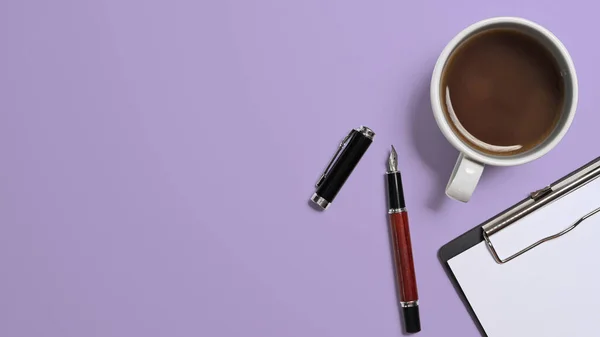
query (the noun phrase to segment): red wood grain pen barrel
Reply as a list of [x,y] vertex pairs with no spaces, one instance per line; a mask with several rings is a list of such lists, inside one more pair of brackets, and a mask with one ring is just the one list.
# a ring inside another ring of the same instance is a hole
[[386,175],[388,188],[388,202],[390,221],[390,229],[396,278],[406,332],[413,333],[421,330],[418,303],[418,295],[411,241],[408,218],[402,186],[401,175],[398,169],[397,154],[393,146],[388,162],[388,171]]

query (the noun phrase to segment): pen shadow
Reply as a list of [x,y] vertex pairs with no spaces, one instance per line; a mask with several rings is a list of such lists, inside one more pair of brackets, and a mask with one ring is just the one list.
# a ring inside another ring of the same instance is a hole
[[[458,157],[459,153],[447,140],[439,129],[435,120],[431,106],[430,95],[430,81],[429,77],[423,77],[415,87],[414,93],[411,97],[409,101],[408,107],[410,111],[411,125],[411,139],[421,160],[425,163],[432,175],[434,188],[429,192],[427,203],[427,207],[434,211],[439,211],[447,202],[458,202],[451,199],[445,195],[445,189],[449,178]],[[483,176],[488,176],[490,172],[495,172],[500,168],[494,167],[486,166]]]

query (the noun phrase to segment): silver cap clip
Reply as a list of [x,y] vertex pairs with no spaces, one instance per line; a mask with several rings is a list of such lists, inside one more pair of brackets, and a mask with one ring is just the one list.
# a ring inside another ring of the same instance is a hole
[[344,138],[341,142],[332,158],[331,159],[327,166],[320,177],[315,186],[317,188],[321,185],[327,176],[327,174],[335,162],[337,158],[342,150],[344,146],[348,141],[353,132],[357,131],[353,129]]

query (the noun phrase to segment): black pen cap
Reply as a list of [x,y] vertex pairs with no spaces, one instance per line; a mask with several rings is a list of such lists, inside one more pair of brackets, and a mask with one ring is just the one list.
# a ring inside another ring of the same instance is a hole
[[371,129],[365,126],[361,126],[360,128],[351,130],[338,147],[336,152],[324,171],[316,185],[317,189],[310,200],[324,210],[331,204],[342,187],[354,169],[373,141],[375,134]]

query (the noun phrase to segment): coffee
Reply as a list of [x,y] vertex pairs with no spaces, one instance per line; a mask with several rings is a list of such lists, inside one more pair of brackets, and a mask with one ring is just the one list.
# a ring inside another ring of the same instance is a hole
[[565,91],[560,69],[553,55],[537,40],[519,31],[506,28],[496,28],[476,34],[466,40],[453,52],[445,66],[441,81],[441,98],[446,117],[457,135],[474,149],[485,153],[504,156],[517,154],[530,150],[541,143],[551,134],[558,122],[563,110]]

